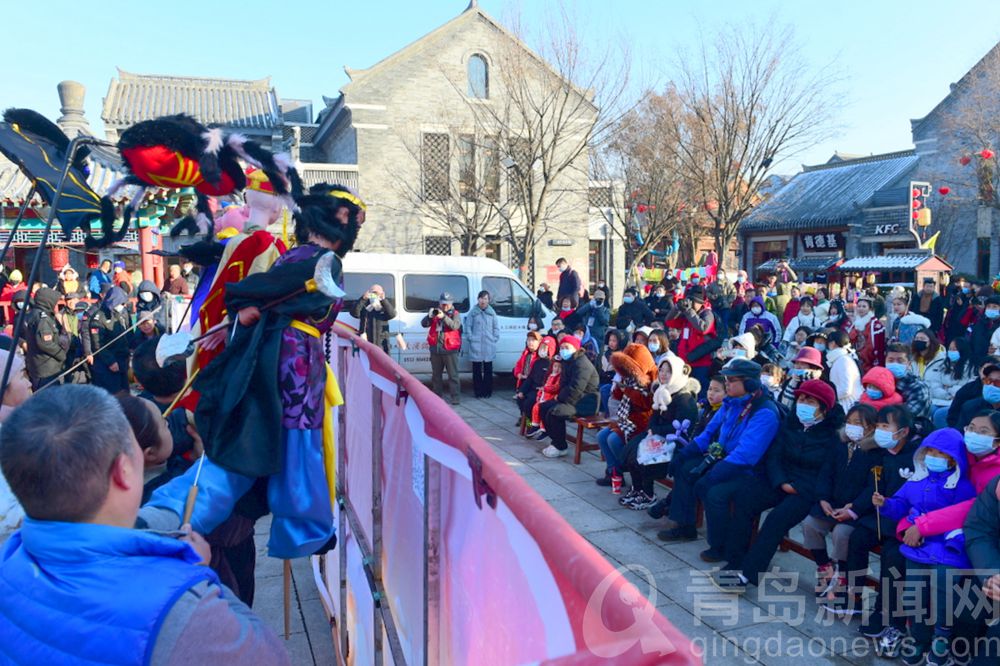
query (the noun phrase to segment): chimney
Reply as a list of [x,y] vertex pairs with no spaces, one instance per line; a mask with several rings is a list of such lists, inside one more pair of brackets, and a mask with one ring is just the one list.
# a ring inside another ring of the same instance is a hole
[[60,100],[62,116],[56,121],[59,126],[71,139],[80,134],[93,134],[84,114],[85,85],[74,81],[63,81],[58,84],[57,88]]

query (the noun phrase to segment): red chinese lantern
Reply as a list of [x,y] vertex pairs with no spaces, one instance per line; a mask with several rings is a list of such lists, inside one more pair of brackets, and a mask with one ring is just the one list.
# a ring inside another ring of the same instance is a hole
[[983,150],[979,153],[983,160],[988,160],[994,158],[994,152],[988,148]]
[[912,196],[915,197],[919,197],[922,195],[922,191],[920,189],[914,188],[911,191]]
[[915,220],[919,219],[919,212],[915,210],[912,214],[912,218]]
[[962,166],[966,166],[971,162],[971,158],[967,156],[962,156],[959,160],[959,161]]
[[914,210],[916,210],[922,207],[922,205],[921,201],[917,200],[913,200],[912,202],[912,206]]
[[938,189],[938,192],[943,196],[947,196],[950,192],[950,188],[946,186],[943,186]]
[[641,204],[637,206],[637,212],[641,214],[646,212],[647,210],[647,206],[643,204]]
[[50,265],[53,270],[57,272],[60,271],[63,267],[69,263],[69,250],[66,248],[52,248],[50,251]]

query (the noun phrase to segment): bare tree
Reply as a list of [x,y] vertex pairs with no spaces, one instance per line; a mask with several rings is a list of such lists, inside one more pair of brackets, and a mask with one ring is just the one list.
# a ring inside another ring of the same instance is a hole
[[517,15],[507,18],[507,32],[498,32],[491,55],[489,103],[464,95],[466,81],[455,81],[455,86],[466,98],[477,136],[495,137],[502,150],[500,160],[506,172],[507,196],[485,202],[493,207],[501,238],[510,245],[513,264],[525,272],[533,263],[534,252],[542,237],[562,218],[575,215],[586,206],[590,150],[608,140],[628,108],[630,57],[621,42],[602,50],[599,44],[583,43],[564,7],[536,34],[528,34]]
[[836,80],[827,69],[810,69],[799,54],[792,30],[773,27],[773,22],[764,27],[747,26],[724,29],[711,44],[703,44],[695,56],[682,58],[673,84],[679,104],[670,119],[671,131],[677,137],[678,161],[710,222],[716,250],[722,260],[737,232],[739,223],[759,201],[759,190],[771,173],[772,166],[830,137],[835,132],[831,120],[838,105],[834,87]]

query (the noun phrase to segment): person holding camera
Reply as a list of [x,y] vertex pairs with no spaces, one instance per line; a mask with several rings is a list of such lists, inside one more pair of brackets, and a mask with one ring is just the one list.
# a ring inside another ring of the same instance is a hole
[[751,361],[737,358],[726,364],[720,372],[725,382],[726,398],[705,430],[682,449],[674,461],[674,486],[669,516],[676,526],[658,533],[658,538],[664,541],[691,541],[698,538],[696,527],[696,500],[700,497],[705,509],[709,549],[702,554],[703,560],[721,552],[726,543],[731,517],[731,502],[756,481],[762,461],[779,428],[779,409],[761,383],[761,366]]
[[460,315],[453,305],[454,300],[450,293],[444,292],[440,295],[439,307],[431,308],[427,316],[422,319],[421,326],[429,329],[427,340],[432,371],[432,385],[435,393],[443,398],[443,373],[447,371],[452,405],[459,405],[460,381],[458,370],[458,357],[462,344],[461,321]]
[[356,303],[352,309],[351,315],[359,320],[358,328],[359,334],[373,344],[380,347],[387,353],[389,352],[389,341],[388,322],[396,316],[395,307],[385,296],[383,288],[375,283]]

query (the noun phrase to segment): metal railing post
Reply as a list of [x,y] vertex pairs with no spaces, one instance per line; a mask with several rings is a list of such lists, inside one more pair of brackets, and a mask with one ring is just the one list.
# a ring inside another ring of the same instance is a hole
[[[348,658],[348,631],[346,619],[347,609],[347,561],[346,550],[347,546],[346,533],[348,522],[346,503],[346,460],[347,442],[346,415],[347,407],[345,403],[338,408],[337,465],[337,479],[336,488],[338,495],[338,529],[339,607],[340,617],[337,618],[339,636],[340,652],[345,662]],[[337,377],[342,383],[346,393],[347,380],[346,347],[337,345]]]

